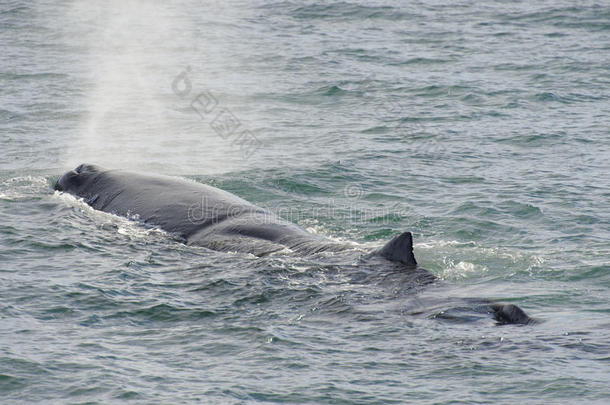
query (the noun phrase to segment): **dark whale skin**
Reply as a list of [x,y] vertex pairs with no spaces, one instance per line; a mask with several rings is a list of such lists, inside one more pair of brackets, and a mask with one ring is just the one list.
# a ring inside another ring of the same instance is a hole
[[[353,246],[334,242],[323,237],[309,233],[304,229],[244,200],[230,193],[208,185],[174,177],[136,173],[119,170],[107,170],[95,165],[82,164],[76,168],[66,173],[56,182],[55,189],[81,198],[94,209],[139,220],[162,229],[178,237],[187,244],[222,251],[243,252],[261,256],[284,250],[301,255],[309,255],[327,251],[354,254]],[[403,232],[384,245],[381,249],[359,256],[358,267],[398,275],[408,290],[415,290],[438,281],[434,274],[418,266],[413,253],[413,239],[410,232]],[[514,304],[503,304],[484,299],[474,300],[479,311],[490,313],[499,324],[532,324],[537,322]]]
[[216,250],[252,253],[259,256],[287,248],[301,254],[308,254],[329,250],[339,251],[349,248],[322,237],[310,233],[298,226],[285,220],[230,193],[208,185],[173,177],[135,173],[118,170],[105,170],[97,166],[84,164],[63,175],[56,184],[55,188],[82,198],[93,208],[116,215],[134,217],[147,224],[156,226],[179,237],[187,244],[205,247]]

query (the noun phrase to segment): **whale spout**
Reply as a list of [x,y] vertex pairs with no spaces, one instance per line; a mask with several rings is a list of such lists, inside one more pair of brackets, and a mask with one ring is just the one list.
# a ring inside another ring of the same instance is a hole
[[403,232],[403,233],[395,237],[391,240],[378,251],[377,254],[393,262],[399,262],[408,266],[414,267],[418,265],[413,253],[413,238],[411,232]]

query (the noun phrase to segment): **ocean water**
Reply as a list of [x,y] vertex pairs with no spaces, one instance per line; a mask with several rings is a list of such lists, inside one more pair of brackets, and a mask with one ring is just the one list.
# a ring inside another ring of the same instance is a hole
[[[397,404],[402,403],[608,403],[610,396],[610,6],[606,1],[263,1],[0,1],[0,404],[223,403]],[[347,269],[293,256],[252,257],[185,246],[168,234],[130,220],[95,211],[73,197],[52,191],[53,182],[64,172],[83,162],[184,177],[223,188],[315,232],[371,251],[405,229],[414,232],[417,261],[442,279],[446,287],[414,291],[398,279],[364,282]],[[541,322],[530,326],[498,325],[485,314],[447,315],[453,299],[482,297],[516,304]]]

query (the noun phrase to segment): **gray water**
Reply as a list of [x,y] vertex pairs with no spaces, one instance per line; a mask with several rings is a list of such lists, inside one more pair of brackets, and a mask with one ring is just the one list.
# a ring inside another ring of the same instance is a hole
[[[102,2],[0,1],[0,403],[361,403],[607,403],[610,397],[610,164],[610,4],[606,1],[315,2],[227,1],[219,2],[126,0]],[[91,210],[83,202],[51,190],[58,175],[82,162],[185,177],[228,190],[319,234],[371,251],[399,232],[413,231],[417,260],[447,285],[414,291],[396,279],[365,282],[344,268],[292,256],[253,257],[184,246],[170,235],[126,219]],[[449,317],[454,300],[478,296],[516,304],[541,322],[533,326],[497,325],[488,315],[468,312]]]

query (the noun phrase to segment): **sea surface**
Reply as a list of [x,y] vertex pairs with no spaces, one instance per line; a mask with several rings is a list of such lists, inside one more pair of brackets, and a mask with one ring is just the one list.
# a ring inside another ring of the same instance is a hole
[[[177,404],[181,403],[394,404],[413,403],[608,404],[610,395],[610,2],[599,1],[202,1],[24,1],[0,0],[0,404]],[[405,229],[414,232],[416,258],[446,285],[415,291],[398,280],[365,282],[348,269],[286,254],[261,258],[184,246],[173,236],[130,220],[95,211],[74,197],[52,191],[59,175],[83,162],[187,178],[225,189],[319,234],[371,251]],[[540,322],[534,326],[499,325],[487,314],[454,311],[451,300],[472,296],[516,304]]]

